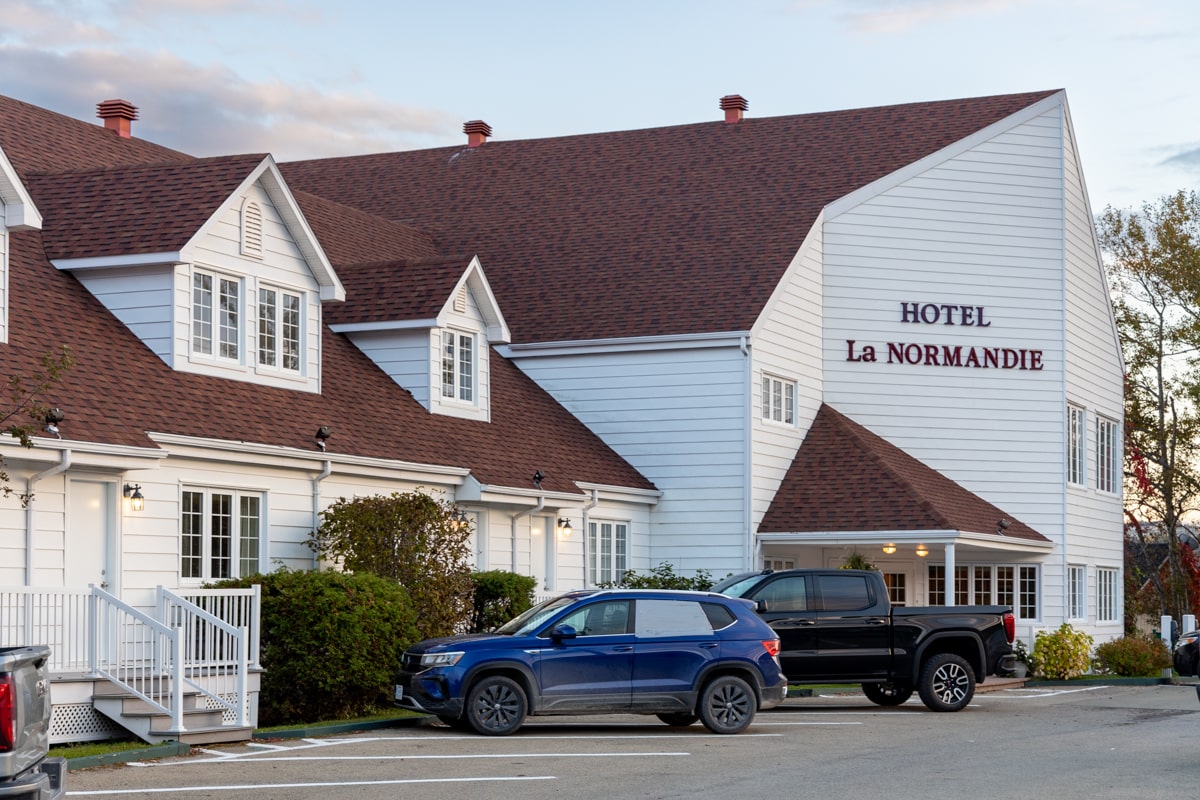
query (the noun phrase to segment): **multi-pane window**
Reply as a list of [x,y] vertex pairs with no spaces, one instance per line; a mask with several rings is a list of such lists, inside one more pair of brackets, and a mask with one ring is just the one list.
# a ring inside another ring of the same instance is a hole
[[762,419],[791,425],[795,424],[795,383],[764,375],[762,382]]
[[444,331],[442,335],[442,396],[466,402],[474,402],[475,348],[474,335],[450,331]]
[[195,353],[205,355],[216,355],[221,358],[235,360],[239,359],[240,301],[240,282],[234,279],[227,278],[196,270],[193,276],[192,348]]
[[261,495],[210,489],[191,489],[183,491],[181,518],[181,577],[185,579],[216,580],[245,576],[259,571],[262,526]]
[[1118,423],[1098,416],[1096,422],[1096,487],[1099,491],[1114,493],[1118,492],[1120,487],[1121,465],[1119,430]]
[[795,567],[794,559],[764,558],[763,564],[764,569],[777,570],[791,569]]
[[[1011,606],[1025,619],[1038,619],[1038,568],[1034,566],[995,565],[976,564],[972,565],[956,565],[953,580],[954,601],[956,605],[988,605],[993,604]],[[946,601],[947,582],[945,566],[941,564],[928,564],[928,605],[944,605]]]
[[907,605],[907,598],[906,573],[892,573],[884,572],[883,577],[891,605],[896,606],[903,606]]
[[1078,406],[1068,405],[1067,414],[1067,481],[1073,484],[1086,485],[1086,440],[1084,422],[1084,410]]
[[589,580],[592,585],[597,585],[620,582],[628,568],[628,524],[622,522],[600,521],[588,521],[588,542]]
[[1068,569],[1067,582],[1068,618],[1075,620],[1086,620],[1086,568],[1081,565],[1070,565]]
[[1117,583],[1118,570],[1111,568],[1097,568],[1097,622],[1117,622]]
[[258,363],[263,366],[273,367],[278,366],[285,370],[298,372],[300,368],[301,296],[272,288],[259,288],[258,309]]

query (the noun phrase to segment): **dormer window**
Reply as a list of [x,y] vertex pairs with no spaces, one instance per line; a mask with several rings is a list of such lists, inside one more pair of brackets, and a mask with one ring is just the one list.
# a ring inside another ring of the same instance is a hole
[[442,397],[469,403],[474,403],[475,355],[475,337],[470,334],[452,331],[442,331]]
[[270,287],[262,287],[258,293],[258,365],[265,367],[276,367],[283,370],[299,372],[301,367],[301,343],[302,297],[297,294]]
[[239,348],[240,334],[240,281],[196,269],[193,275],[192,348],[196,354],[237,361],[240,356]]

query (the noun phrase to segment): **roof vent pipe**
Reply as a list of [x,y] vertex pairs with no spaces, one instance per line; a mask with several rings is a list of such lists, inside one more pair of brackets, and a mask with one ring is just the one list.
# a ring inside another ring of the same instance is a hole
[[741,121],[744,113],[748,108],[748,103],[746,99],[740,95],[728,95],[720,98],[719,106],[725,113],[725,124],[731,124],[736,123]]
[[97,106],[97,116],[104,119],[105,128],[113,131],[123,138],[131,138],[131,123],[138,118],[137,108],[128,101],[120,99],[113,99],[100,102]]
[[492,135],[492,128],[485,122],[481,120],[475,120],[464,123],[463,130],[468,136],[468,147],[474,148],[479,146],[486,142],[488,138]]

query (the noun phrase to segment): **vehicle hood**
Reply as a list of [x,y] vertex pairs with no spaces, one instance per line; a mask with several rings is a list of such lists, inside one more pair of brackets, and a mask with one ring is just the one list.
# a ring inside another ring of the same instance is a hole
[[499,634],[479,633],[473,634],[460,634],[451,636],[428,639],[417,643],[406,649],[407,653],[421,654],[441,650],[447,650],[465,647],[469,649],[475,649],[479,647],[486,647],[489,643],[501,641],[505,643],[513,642],[513,637]]

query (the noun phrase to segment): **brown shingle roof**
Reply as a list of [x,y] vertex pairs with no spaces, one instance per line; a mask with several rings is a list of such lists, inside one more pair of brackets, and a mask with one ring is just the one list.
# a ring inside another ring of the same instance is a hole
[[478,253],[516,342],[594,339],[750,329],[822,208],[830,202],[1055,93],[1053,91],[749,120],[733,124],[719,122],[525,141],[490,141],[477,148],[445,148],[281,164],[288,185],[430,232],[441,251]]
[[827,405],[822,405],[759,528],[759,533],[788,532],[935,530],[995,534],[1002,517],[1010,523],[1000,538],[1047,541],[1041,534]]
[[168,164],[122,166],[92,170],[28,176],[25,183],[43,216],[43,245],[50,260],[179,251],[255,169],[268,157],[264,154],[200,159]]
[[389,262],[341,268],[338,273],[347,294],[347,302],[327,307],[326,320],[331,326],[341,323],[365,323],[432,319],[442,310],[455,286],[470,264],[470,256],[414,261]]

